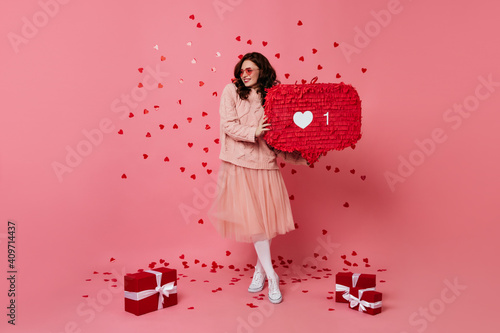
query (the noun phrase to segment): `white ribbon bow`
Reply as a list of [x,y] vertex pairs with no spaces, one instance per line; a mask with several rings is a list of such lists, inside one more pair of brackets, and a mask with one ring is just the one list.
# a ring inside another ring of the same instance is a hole
[[171,293],[172,294],[177,293],[177,286],[174,285],[175,281],[166,284],[161,287],[161,281],[162,273],[160,272],[149,270],[144,271],[149,273],[156,274],[157,287],[155,289],[151,289],[138,292],[133,292],[125,291],[125,297],[132,300],[139,301],[146,298],[159,293],[158,305],[158,309],[163,309],[164,298],[163,296],[169,297]]
[[359,298],[355,297],[352,295],[349,296],[350,307],[353,308],[357,305],[359,305],[358,310],[363,312],[366,311],[366,308],[370,308],[374,309],[376,308],[380,308],[382,304],[382,301],[375,302],[371,303],[364,300],[361,300],[363,292],[368,290],[369,289],[373,289],[374,291],[374,288],[369,288],[367,289],[359,290],[358,294]]

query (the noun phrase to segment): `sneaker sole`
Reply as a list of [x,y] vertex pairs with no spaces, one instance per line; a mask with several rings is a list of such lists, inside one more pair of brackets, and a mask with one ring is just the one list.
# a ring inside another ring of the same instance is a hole
[[268,297],[270,302],[274,304],[278,304],[282,302],[282,298],[281,296],[278,300],[274,300],[269,297]]

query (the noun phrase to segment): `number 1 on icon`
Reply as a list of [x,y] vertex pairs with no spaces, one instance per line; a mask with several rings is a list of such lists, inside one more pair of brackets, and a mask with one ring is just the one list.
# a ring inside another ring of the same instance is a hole
[[329,112],[328,112],[323,115],[327,117],[326,118],[327,120],[326,119],[326,124],[329,125]]

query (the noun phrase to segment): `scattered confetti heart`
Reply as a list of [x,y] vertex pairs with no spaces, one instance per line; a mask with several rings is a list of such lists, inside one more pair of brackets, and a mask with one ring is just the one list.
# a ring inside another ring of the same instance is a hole
[[347,208],[349,207],[349,203],[347,202],[345,202],[343,206]]
[[364,176],[363,174],[360,178],[363,180],[367,179],[366,178],[365,174]]
[[203,111],[202,113],[202,117],[204,117],[208,115],[207,113]]
[[[200,224],[203,224],[204,223],[203,219],[201,219],[197,222]],[[195,261],[195,263],[196,263],[196,262]]]
[[290,200],[294,200],[294,195],[290,195],[289,198]]
[[173,129],[178,129],[178,125],[176,124],[174,124],[173,127]]
[[226,251],[226,256],[232,255],[231,254],[231,252],[230,251]]
[[264,47],[267,46],[268,42],[264,41],[262,43]]
[[341,76],[338,72],[336,75],[336,78],[341,78]]
[[351,255],[354,256],[358,255],[357,254],[357,252],[356,251],[352,251]]
[[158,88],[163,88],[163,85],[160,83],[158,83]]
[[138,68],[138,70],[141,74],[143,72],[143,68]]
[[364,73],[368,70],[365,68],[363,68],[361,69],[362,73]]
[[301,20],[299,20],[297,24],[298,26],[302,26],[303,24]]
[[214,142],[217,144],[219,144],[220,141],[218,137],[217,139],[214,139]]
[[190,15],[189,17],[192,21],[193,19],[194,21],[195,17],[194,15]]
[[127,177],[126,174],[122,174],[121,178],[124,179],[128,178]]
[[212,172],[212,170],[210,169],[205,170],[207,171],[207,174],[211,174]]
[[371,265],[369,264],[365,264],[365,267],[371,267]]
[[200,87],[204,85],[204,82],[203,81],[199,81],[199,85]]
[[197,23],[197,28],[201,28],[202,27],[201,23]]
[[294,174],[298,172],[294,169],[292,169],[291,172],[291,174]]
[[118,134],[121,134],[119,135],[123,134],[123,130],[121,128],[118,132]]
[[160,59],[161,59],[161,61],[167,60],[165,59],[167,58],[162,55]]
[[336,173],[340,172],[340,170],[337,166],[334,171]]
[[191,148],[193,145],[193,143],[188,143],[187,145]]
[[192,178],[194,181],[196,179],[196,175],[194,174],[193,174],[189,177]]
[[246,305],[250,307],[251,308],[256,308],[259,306],[252,304],[254,303],[247,303]]
[[147,132],[146,137],[151,137],[151,136],[150,132]]
[[250,39],[249,41],[248,39],[247,44],[252,45],[252,41]]
[[336,47],[338,47],[340,45],[336,42],[334,42],[333,46]]
[[275,56],[278,60],[280,57],[280,53],[276,53]]
[[143,154],[143,158],[146,159],[148,158],[148,154]]
[[351,262],[350,262],[346,260],[344,260],[344,264],[348,266],[351,266],[352,265]]
[[299,59],[299,61],[303,61],[302,62],[304,61],[304,57],[302,55]]
[[323,229],[322,232],[323,235],[326,235],[327,234],[327,230]]
[[346,259],[346,255],[341,255],[342,260],[343,259]]
[[290,76],[290,74],[289,73],[285,73],[284,75],[287,80]]
[[327,165],[326,168],[329,172],[331,170],[331,166],[329,165]]
[[[185,171],[185,167],[180,167],[181,172],[184,172]],[[182,258],[181,257],[181,259],[182,259]]]
[[150,113],[149,112],[149,110],[145,109],[144,109],[143,113],[146,114]]
[[330,308],[328,308],[328,311],[334,311],[336,309]]
[[313,48],[312,51],[313,54],[316,54],[317,53],[317,49]]
[[129,114],[129,118],[135,117],[134,116],[134,115],[131,111]]
[[206,147],[202,149],[206,152],[204,153],[207,153],[209,152],[209,149],[210,148]]
[[322,70],[324,68],[320,65],[318,65],[317,68],[318,70]]
[[206,130],[209,130],[211,127],[207,124],[205,127]]
[[190,310],[194,309],[194,307],[189,307],[186,309]]

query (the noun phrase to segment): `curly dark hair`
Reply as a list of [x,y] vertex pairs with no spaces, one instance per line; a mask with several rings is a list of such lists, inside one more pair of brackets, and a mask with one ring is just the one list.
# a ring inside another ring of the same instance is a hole
[[269,88],[280,83],[277,79],[276,73],[274,69],[266,57],[260,53],[256,52],[252,52],[244,55],[239,62],[235,65],[234,72],[234,77],[233,82],[237,88],[237,92],[240,98],[244,100],[248,98],[251,88],[245,86],[240,76],[240,72],[242,64],[245,60],[249,60],[253,62],[259,69],[259,77],[257,81],[257,87],[256,91],[261,94],[262,100],[262,106],[265,102],[266,93],[265,89]]

